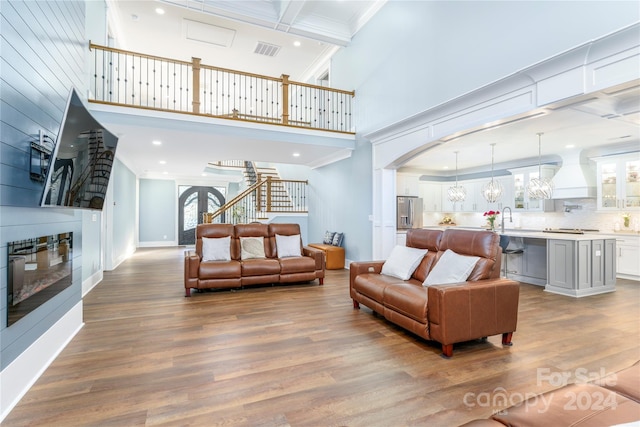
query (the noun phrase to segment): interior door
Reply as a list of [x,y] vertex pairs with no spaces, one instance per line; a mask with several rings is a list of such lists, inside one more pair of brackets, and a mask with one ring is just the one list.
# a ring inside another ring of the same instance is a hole
[[[213,213],[221,206],[225,204],[224,188],[197,186],[179,186],[179,217],[178,228],[179,226],[178,241],[178,245],[191,245],[195,244],[195,231],[197,224],[203,223],[203,214],[209,212]],[[225,214],[223,214],[213,222],[225,222]]]

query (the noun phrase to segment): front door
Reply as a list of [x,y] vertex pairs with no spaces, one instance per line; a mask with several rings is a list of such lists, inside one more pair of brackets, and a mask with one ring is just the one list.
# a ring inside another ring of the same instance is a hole
[[[203,222],[203,214],[208,212],[212,213],[225,203],[225,188],[219,187],[189,186],[179,186],[179,222],[178,245],[191,245],[195,244],[195,229],[197,225]],[[225,222],[225,214],[223,213],[220,217],[216,218],[215,222]]]

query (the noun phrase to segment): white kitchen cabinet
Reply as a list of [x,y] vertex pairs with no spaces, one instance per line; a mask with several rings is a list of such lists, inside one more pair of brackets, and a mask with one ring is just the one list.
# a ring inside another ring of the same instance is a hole
[[554,200],[550,199],[546,200],[534,199],[530,199],[527,193],[527,187],[531,179],[538,178],[541,173],[543,179],[544,178],[551,180],[556,172],[556,167],[549,165],[541,165],[539,170],[538,166],[532,167],[514,169],[510,170],[513,178],[513,206],[514,211],[527,212],[537,211],[546,212],[554,211]]
[[478,197],[476,201],[477,212],[481,212],[483,213],[490,210],[503,212],[504,207],[509,207],[513,208],[513,180],[511,175],[506,176],[494,177],[494,180],[501,184],[503,188],[503,193],[499,200],[493,203],[490,203],[485,200],[482,194],[482,187],[490,181],[490,178],[481,181],[478,190]]
[[616,236],[617,254],[617,273],[618,277],[636,280],[640,280],[640,236],[625,235],[624,237]]
[[597,166],[597,209],[601,211],[632,210],[640,210],[640,153],[637,152],[632,154],[620,156],[611,156],[596,158]]
[[[423,200],[423,210],[426,212],[438,212],[442,211],[442,195],[443,187],[442,183],[438,182],[431,182],[423,181],[419,183],[419,195]],[[446,190],[447,186],[445,189],[445,194]]]
[[415,174],[396,173],[396,191],[398,196],[418,196],[419,192],[419,175]]

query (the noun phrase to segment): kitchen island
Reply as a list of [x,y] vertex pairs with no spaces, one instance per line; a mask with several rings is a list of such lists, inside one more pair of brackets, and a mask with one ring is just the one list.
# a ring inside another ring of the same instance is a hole
[[[537,232],[529,232],[506,230],[503,234],[510,237],[510,249],[514,243],[522,250],[521,254],[507,255],[505,262],[507,268],[506,275],[515,280],[545,286],[546,291],[569,296],[578,297],[615,291],[616,275],[616,241],[614,237],[591,233],[578,234]],[[515,267],[511,268],[513,262]]]
[[[507,229],[502,233],[510,238],[508,250],[522,250],[511,254],[504,254],[502,262],[503,274],[509,278],[520,282],[542,286],[549,292],[575,297],[579,297],[615,291],[616,275],[616,236],[594,233],[575,234],[546,232],[533,230]],[[459,227],[480,230],[480,227]],[[424,228],[445,228],[439,226]],[[398,244],[402,244],[399,238]]]

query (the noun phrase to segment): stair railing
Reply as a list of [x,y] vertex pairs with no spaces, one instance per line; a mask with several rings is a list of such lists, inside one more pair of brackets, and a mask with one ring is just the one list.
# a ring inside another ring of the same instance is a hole
[[[257,182],[227,202],[212,214],[207,216],[207,222],[212,222],[226,212],[225,218],[227,222],[234,224],[239,223],[247,223],[266,219],[266,213],[308,213],[307,196],[308,181],[275,179],[271,177],[263,179],[259,178]],[[266,197],[262,197],[263,192]]]

